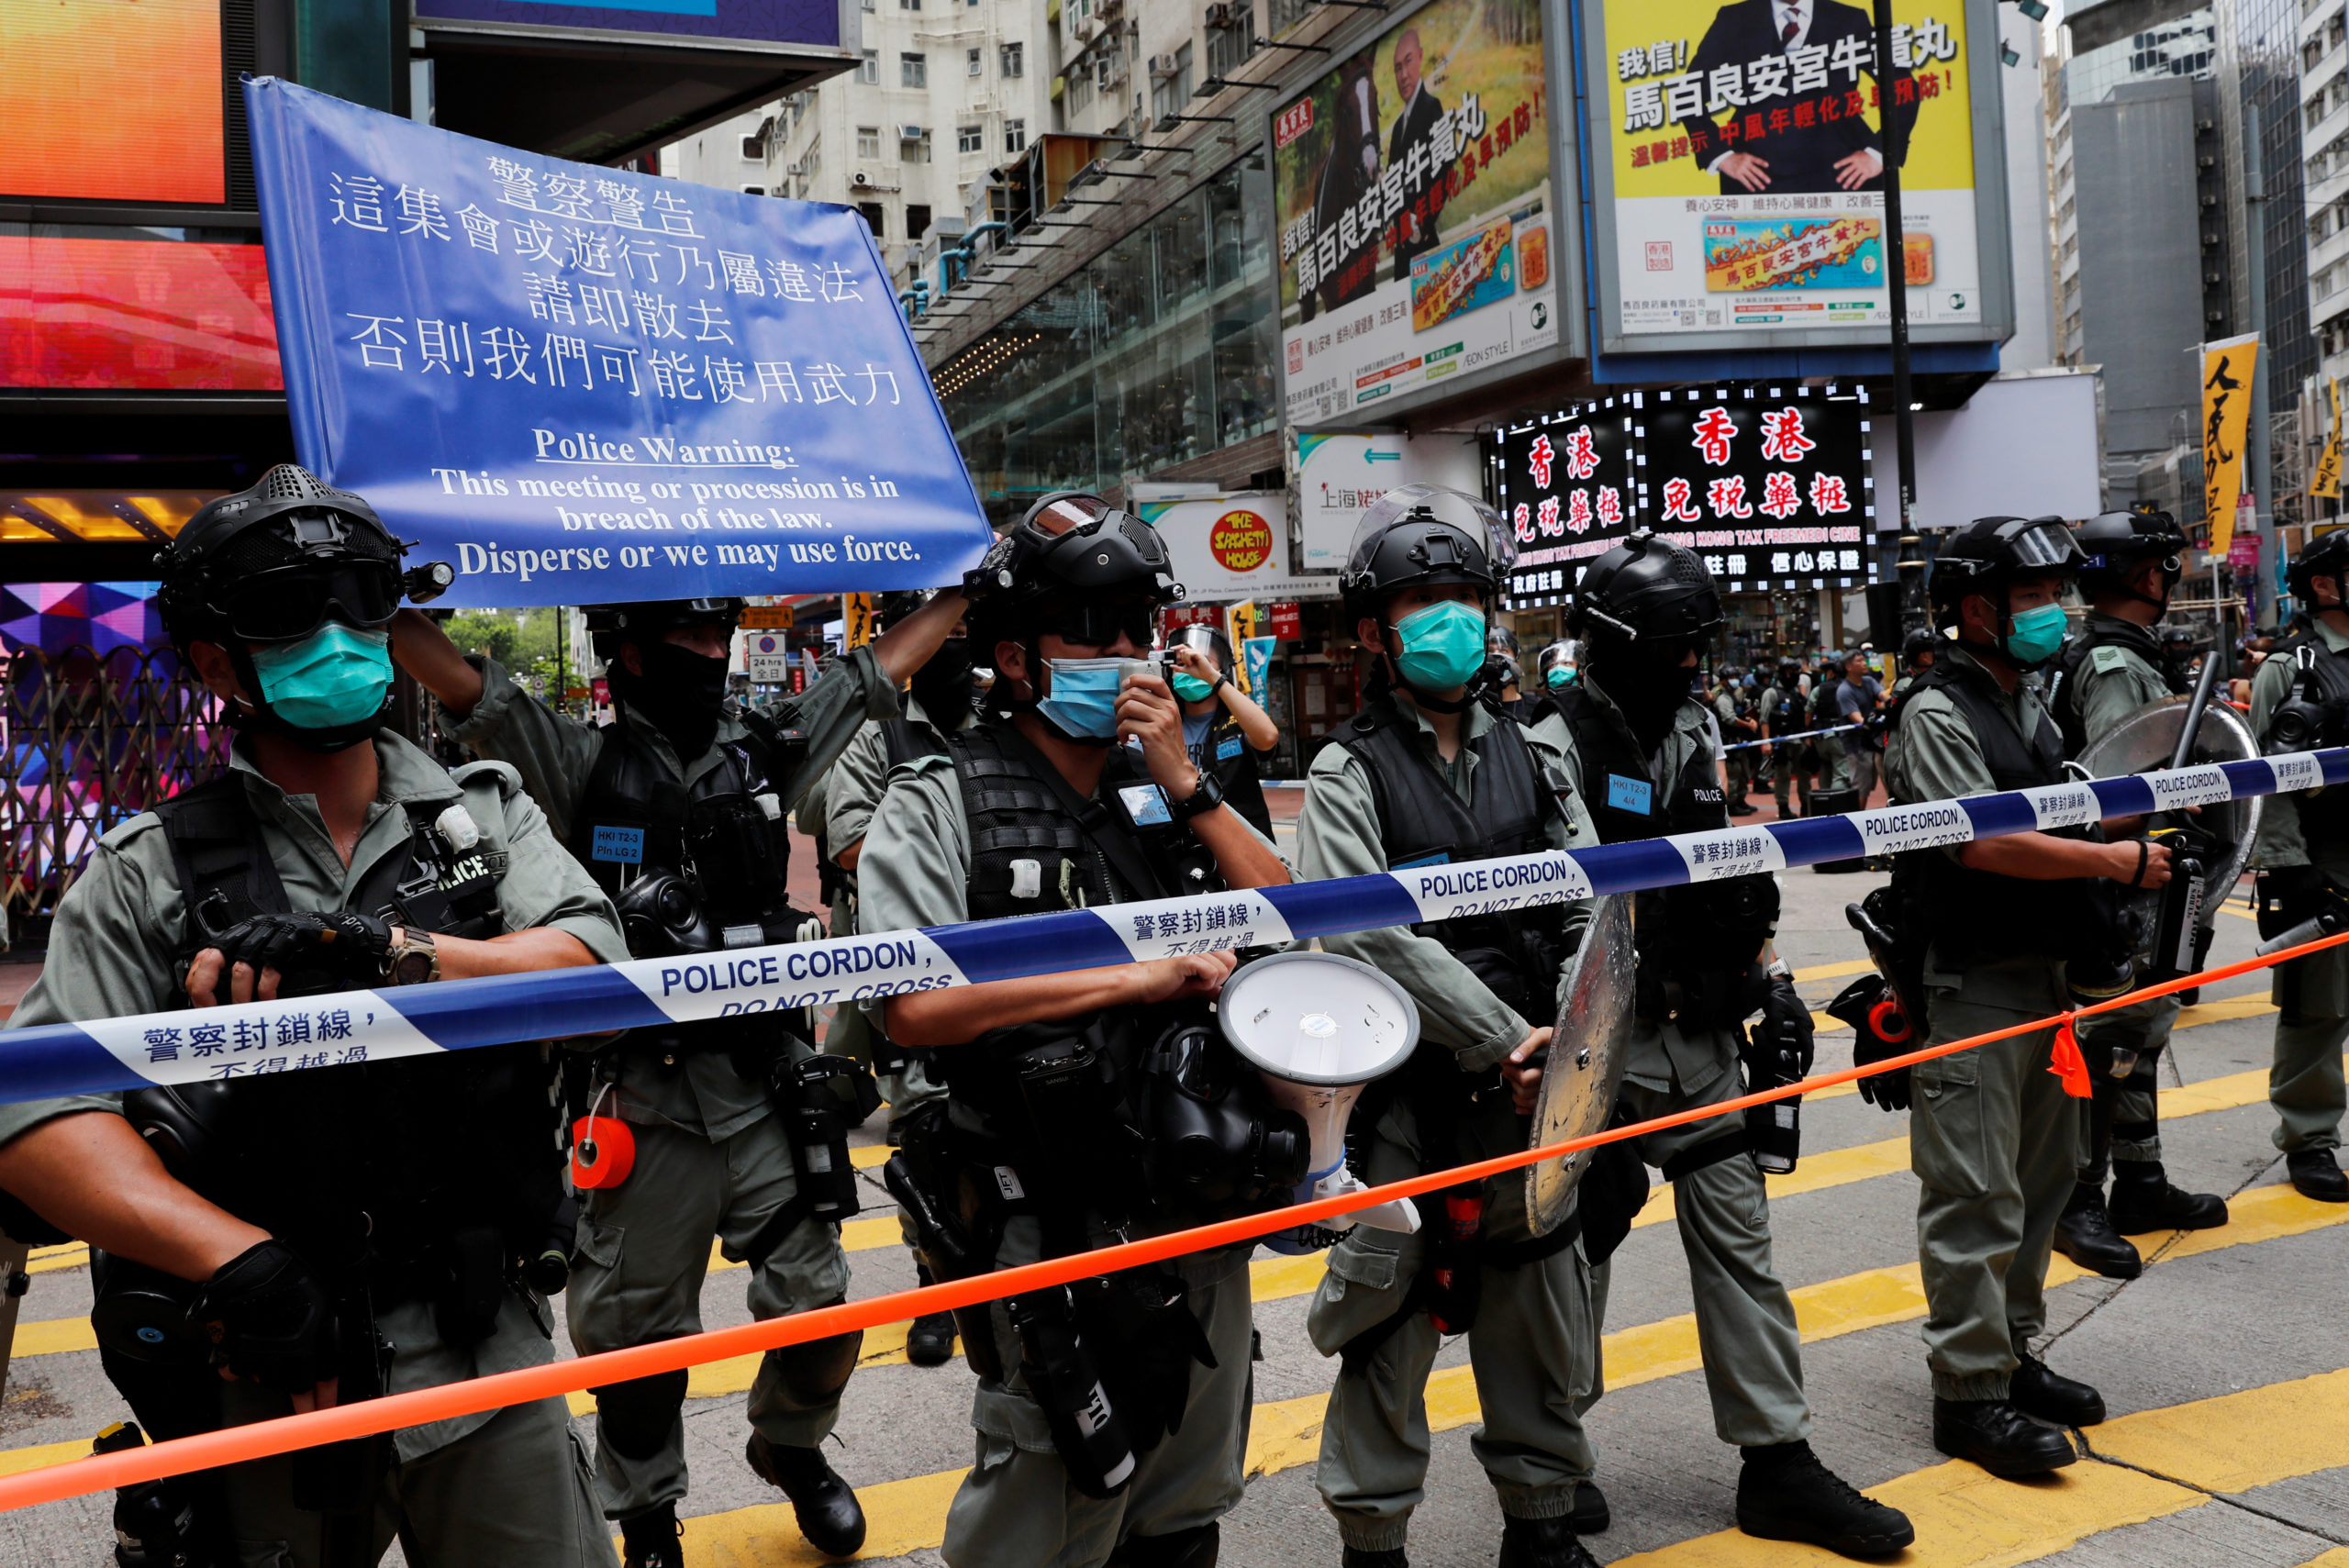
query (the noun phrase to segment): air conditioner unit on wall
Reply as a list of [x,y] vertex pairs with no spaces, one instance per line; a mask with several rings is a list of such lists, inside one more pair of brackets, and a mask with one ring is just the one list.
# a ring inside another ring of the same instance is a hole
[[860,189],[869,188],[873,183],[872,176],[865,172],[858,171],[852,175],[852,183],[853,187]]
[[1217,3],[1208,5],[1206,9],[1205,22],[1208,28],[1223,28],[1232,26],[1238,17],[1241,7],[1230,0],[1217,0]]
[[1176,56],[1171,52],[1155,54],[1150,57],[1149,65],[1150,73],[1153,79],[1169,79],[1177,73],[1178,66]]

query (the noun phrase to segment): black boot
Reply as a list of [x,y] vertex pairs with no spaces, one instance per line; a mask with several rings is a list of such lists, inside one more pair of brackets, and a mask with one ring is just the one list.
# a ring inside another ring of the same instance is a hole
[[855,1493],[830,1467],[818,1449],[774,1444],[754,1430],[749,1440],[745,1456],[753,1472],[785,1493],[793,1504],[796,1519],[805,1539],[820,1552],[838,1559],[852,1556],[866,1540],[866,1520]]
[[2093,1426],[2105,1420],[2106,1407],[2099,1392],[2090,1385],[2053,1373],[2043,1361],[2026,1355],[2020,1358],[2018,1366],[2010,1379],[2009,1402],[2029,1416],[2062,1426]]
[[682,1568],[685,1559],[682,1548],[682,1530],[673,1503],[664,1503],[647,1512],[621,1520],[625,1568]]
[[2032,1421],[2008,1400],[1959,1401],[1935,1398],[1932,1438],[1936,1449],[1949,1456],[1974,1462],[1994,1475],[2010,1479],[2040,1474],[2075,1463],[2076,1455],[2065,1433]]
[[1341,1568],[1409,1568],[1406,1550],[1399,1548],[1375,1551],[1348,1546],[1342,1549]]
[[[907,1360],[915,1366],[932,1367],[943,1364],[952,1358],[957,1330],[956,1320],[950,1310],[918,1316],[908,1328],[906,1344]],[[918,1284],[928,1286],[935,1283],[927,1266],[918,1268]]]
[[2080,1266],[2104,1277],[2125,1280],[2137,1278],[2142,1273],[2142,1260],[2135,1247],[2113,1229],[2100,1187],[2076,1183],[2075,1193],[2058,1220],[2053,1239],[2054,1248]]
[[1586,1481],[1578,1484],[1567,1518],[1576,1536],[1590,1536],[1606,1532],[1611,1522],[1611,1514],[1607,1501],[1594,1482]]
[[2349,1202],[2349,1176],[2344,1176],[2338,1164],[2335,1151],[2322,1148],[2287,1154],[2287,1166],[2291,1184],[2302,1195],[2320,1202],[2335,1203]]
[[2188,1194],[2168,1182],[2161,1162],[2114,1162],[2114,1183],[2108,1213],[2114,1229],[2124,1236],[2176,1229],[2203,1229],[2223,1227],[2229,1218],[2225,1200],[2215,1195]]
[[1568,1517],[1531,1519],[1504,1515],[1504,1532],[1497,1568],[1598,1568],[1597,1562],[1581,1543]]
[[1806,1440],[1745,1448],[1738,1488],[1737,1518],[1740,1530],[1757,1538],[1809,1542],[1848,1556],[1866,1557],[1890,1554],[1909,1545],[1916,1539],[1912,1525],[1903,1512],[1870,1499],[1832,1473],[1816,1456]]
[[1161,1535],[1130,1537],[1114,1550],[1106,1568],[1216,1568],[1219,1551],[1219,1523],[1211,1520],[1208,1524]]

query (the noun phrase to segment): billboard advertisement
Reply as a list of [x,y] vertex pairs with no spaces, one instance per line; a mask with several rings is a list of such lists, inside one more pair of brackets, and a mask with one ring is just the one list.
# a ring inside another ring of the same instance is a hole
[[1876,579],[1876,550],[1870,424],[1864,390],[1703,388],[1651,394],[1644,414],[1643,468],[1654,531],[1698,551],[1720,586],[1731,591],[1861,586]]
[[841,42],[839,0],[413,0],[415,16],[421,22],[469,22],[503,29],[665,34],[687,38],[838,47]]
[[[2001,340],[2012,328],[1996,0],[1894,0],[1891,61],[1880,65],[1866,7],[1825,0],[1789,13],[1765,0],[1610,0],[1586,29],[1599,335],[1603,353],[1879,343],[1889,324],[1889,266],[1903,266],[1912,333],[1922,341]],[[1904,235],[1886,234],[1883,195],[1887,123],[1909,138],[1900,172]]]
[[1199,499],[1138,503],[1137,515],[1164,536],[1174,573],[1193,604],[1223,604],[1337,596],[1336,573],[1301,573],[1289,569],[1287,497],[1282,493],[1242,493]]
[[0,94],[0,148],[6,150],[0,195],[178,204],[217,204],[226,201],[220,0],[41,0],[40,4],[0,5],[0,55],[12,79],[12,91]]
[[1475,494],[1481,494],[1481,442],[1472,434],[1435,432],[1414,437],[1404,433],[1298,432],[1296,437],[1298,457],[1299,561],[1307,572],[1341,572],[1364,513],[1392,489],[1419,482]]
[[1375,417],[1418,391],[1556,346],[1561,330],[1555,284],[1561,245],[1575,242],[1570,225],[1560,225],[1551,179],[1552,127],[1540,0],[1432,0],[1384,30],[1272,114],[1286,412],[1290,424],[1306,428],[1351,416]]
[[1496,492],[1502,518],[1511,528],[1519,550],[1508,584],[1511,604],[1520,609],[1559,604],[1570,593],[1583,565],[1619,543],[1643,520],[1637,452],[1641,397],[1637,394],[1602,399],[1499,433],[1500,462]]
[[[239,243],[0,233],[0,387],[95,390],[279,391],[283,385],[262,245]],[[146,231],[124,228],[109,232],[134,236]]]

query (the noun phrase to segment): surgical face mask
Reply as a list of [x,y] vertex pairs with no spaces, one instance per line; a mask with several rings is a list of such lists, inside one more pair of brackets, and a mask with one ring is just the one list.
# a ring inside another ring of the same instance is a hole
[[1574,684],[1575,677],[1575,668],[1569,665],[1559,665],[1552,668],[1545,676],[1546,684],[1553,689],[1562,688]]
[[1049,693],[1036,704],[1038,714],[1070,740],[1114,740],[1117,728],[1115,706],[1126,674],[1147,672],[1148,661],[1115,658],[1049,660]]
[[2061,647],[2066,629],[2066,617],[2062,605],[2051,603],[2011,615],[2009,631],[2001,643],[2006,653],[2023,666],[2037,666],[2053,658]]
[[1172,678],[1172,686],[1176,695],[1185,702],[1198,702],[1209,696],[1216,689],[1214,684],[1186,673],[1177,673]]
[[306,637],[292,642],[262,645],[251,651],[252,664],[259,677],[262,700],[284,721],[297,729],[330,729],[362,722],[382,709],[393,675],[386,631],[359,629],[330,620]]
[[1422,690],[1438,693],[1462,686],[1483,667],[1486,660],[1486,617],[1481,608],[1457,601],[1442,601],[1412,612],[1395,624],[1403,650],[1396,663],[1405,683]]

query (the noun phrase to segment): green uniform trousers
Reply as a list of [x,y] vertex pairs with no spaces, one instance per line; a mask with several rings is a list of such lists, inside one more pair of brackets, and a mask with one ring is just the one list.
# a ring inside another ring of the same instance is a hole
[[[2166,1047],[2181,1004],[2174,994],[2081,1020],[2077,1036],[2091,1072],[2096,1095],[2085,1117],[2077,1175],[2082,1182],[2101,1186],[2110,1162],[2158,1162],[2162,1157],[2158,1130],[2157,1054]],[[2126,1075],[2115,1077],[2110,1070],[2111,1051],[2134,1051],[2137,1059]]]
[[[2076,1180],[2082,1110],[2050,1069],[2055,1030],[2050,1028],[1918,1064],[1912,1071],[1911,1165],[1921,1184],[1918,1220],[1922,1281],[1929,1306],[1923,1334],[1936,1397],[1960,1400],[2003,1399],[2019,1357],[2045,1325],[2044,1288],[2053,1232]],[[1930,1045],[2027,1022],[2043,1013],[1965,1000],[1962,990],[1935,986],[1929,991]]]
[[[1765,1181],[1749,1154],[1741,1152],[1694,1170],[1674,1184],[1676,1221],[1689,1270],[1699,1347],[1719,1438],[1742,1447],[1806,1440],[1813,1427],[1802,1381],[1799,1332],[1788,1292],[1774,1272]],[[1644,1120],[1739,1096],[1742,1091],[1733,1064],[1696,1093],[1654,1089],[1626,1080],[1620,1090],[1636,1120]],[[1676,1156],[1743,1129],[1742,1112],[1688,1124],[1646,1135],[1637,1145],[1644,1162],[1661,1168]],[[1733,1055],[1734,1043],[1723,1036],[1720,1049]]]
[[1808,814],[1811,791],[1810,773],[1803,767],[1799,755],[1805,741],[1775,744],[1767,765],[1778,815],[1782,817],[1797,814],[1788,810],[1791,792],[1801,814]]
[[[1588,1265],[1578,1240],[1551,1257],[1513,1269],[1484,1268],[1475,1325],[1466,1337],[1483,1424],[1470,1444],[1507,1514],[1525,1518],[1559,1517],[1570,1512],[1576,1485],[1592,1478],[1597,1462],[1580,1418],[1603,1393],[1598,1340],[1607,1271]],[[1325,1414],[1316,1481],[1346,1545],[1368,1551],[1404,1546],[1410,1515],[1421,1499],[1432,1446],[1424,1389],[1442,1339],[1422,1310],[1338,1376]],[[1308,1336],[1326,1356],[1396,1314],[1423,1263],[1425,1226],[1411,1236],[1355,1226],[1333,1249],[1308,1316]],[[1407,1112],[1389,1112],[1369,1142],[1367,1180],[1375,1184],[1404,1179],[1423,1170]],[[1522,1150],[1526,1126],[1501,1095],[1488,1095],[1465,1130],[1481,1156]],[[1486,1181],[1486,1236],[1499,1244],[1529,1240],[1521,1173]],[[1417,1199],[1424,1223],[1439,1199]]]
[[[585,1451],[561,1397],[504,1408],[480,1429],[414,1460],[385,1465],[364,1530],[363,1562],[376,1562],[396,1538],[409,1563],[435,1568],[613,1568],[616,1559],[609,1532],[600,1518]],[[293,1505],[293,1456],[281,1455],[228,1467],[220,1473],[239,1562],[246,1568],[326,1568],[325,1515]],[[231,1425],[291,1414],[290,1401],[251,1384],[231,1384],[223,1393],[224,1413]]]
[[[672,1127],[631,1124],[637,1154],[631,1174],[618,1188],[584,1194],[574,1266],[567,1292],[567,1322],[574,1347],[583,1356],[701,1332],[700,1296],[715,1238],[728,1260],[735,1262],[768,1218],[797,1192],[793,1156],[780,1118],[771,1115],[718,1142]],[[747,1303],[753,1318],[763,1320],[834,1303],[845,1296],[849,1268],[835,1229],[810,1218],[791,1230],[761,1264],[747,1271]],[[596,1466],[607,1517],[622,1519],[686,1495],[682,1416],[656,1453],[626,1457],[599,1440]],[[838,1395],[813,1405],[800,1400],[773,1351],[763,1359],[748,1397],[751,1424],[774,1443],[812,1448],[832,1430],[839,1413]]]
[[[1019,1373],[1020,1345],[1000,1300],[989,1307],[996,1344],[1008,1381],[981,1380],[974,1396],[975,1462],[954,1496],[946,1522],[941,1555],[952,1568],[1098,1568],[1128,1539],[1172,1534],[1212,1523],[1237,1507],[1244,1494],[1244,1462],[1252,1395],[1252,1321],[1246,1246],[1185,1257],[1176,1264],[1217,1365],[1193,1365],[1180,1426],[1141,1455],[1126,1487],[1114,1498],[1094,1499],[1074,1487],[1050,1434],[1046,1417]],[[1036,1262],[1042,1256],[1038,1224],[1032,1216],[1014,1215],[996,1252],[998,1268]]]
[[2342,1050],[2349,1039],[2349,951],[2336,948],[2276,967],[2271,995],[2279,1010],[2274,1040],[2268,1099],[2280,1118],[2272,1137],[2276,1147],[2287,1152],[2338,1148],[2344,1108],[2349,1106],[2349,1084],[2345,1084]]

